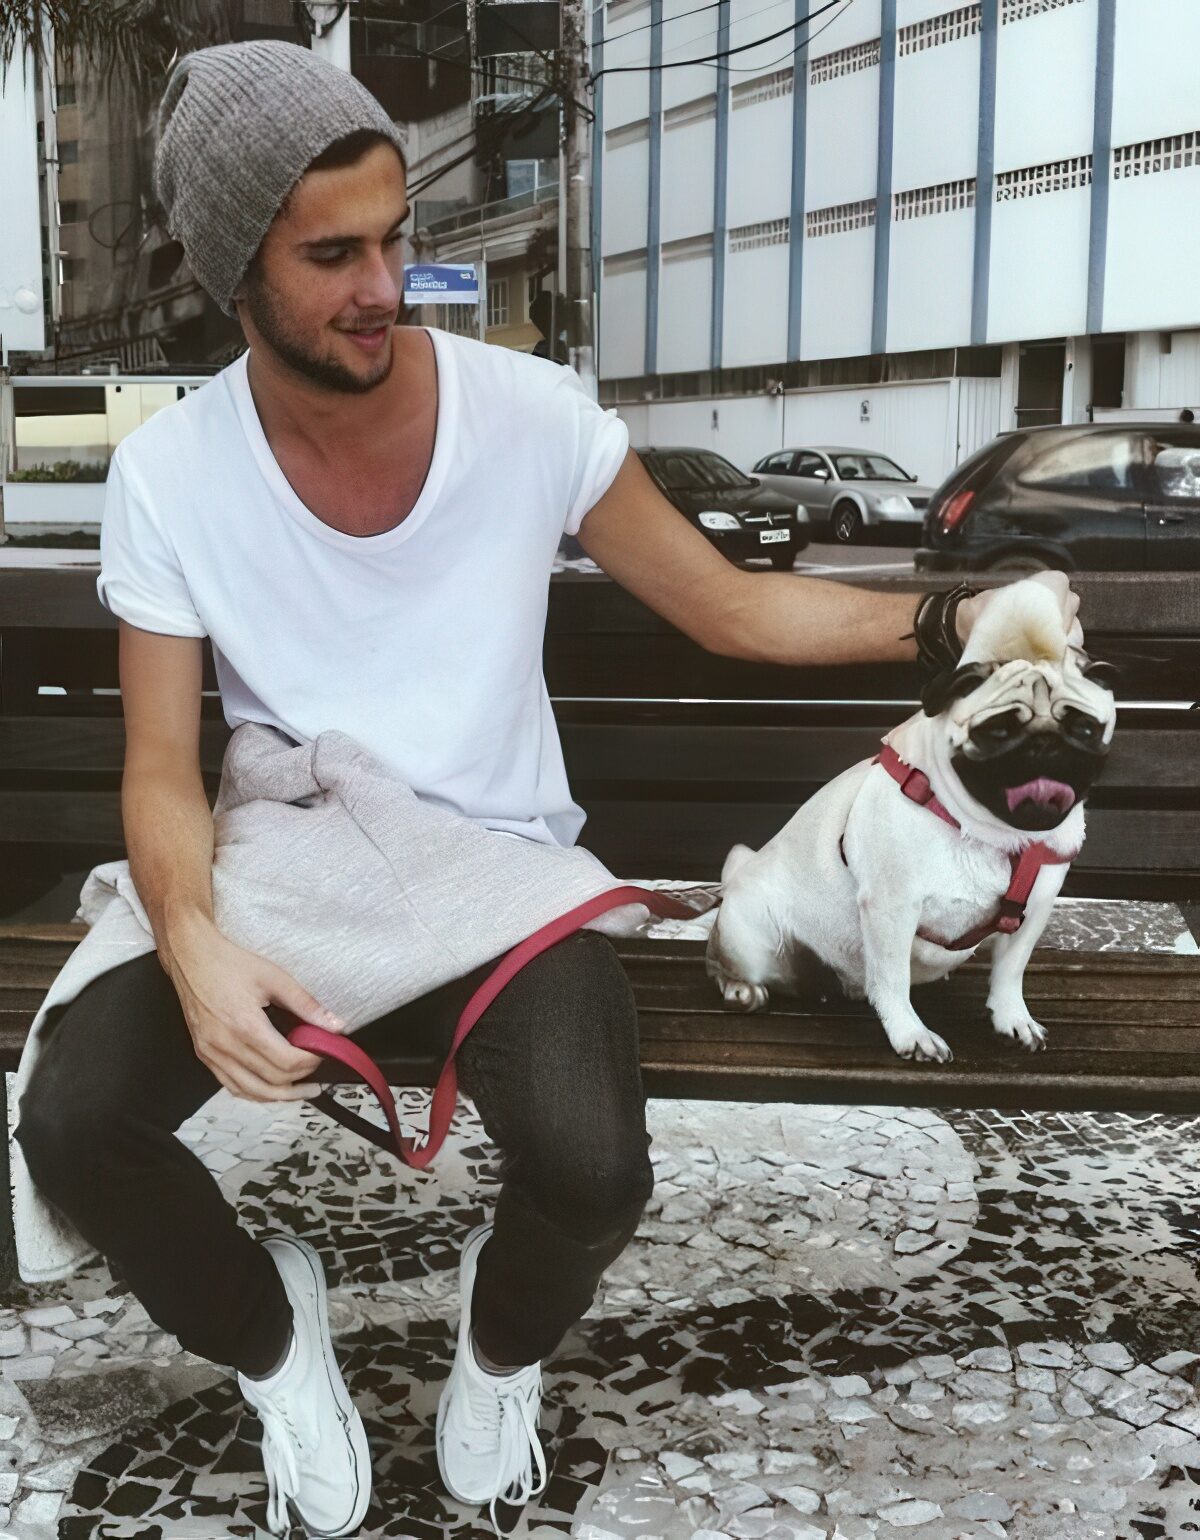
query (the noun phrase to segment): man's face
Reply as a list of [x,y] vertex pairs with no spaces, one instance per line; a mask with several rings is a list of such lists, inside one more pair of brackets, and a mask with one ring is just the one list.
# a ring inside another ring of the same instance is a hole
[[332,392],[367,393],[388,378],[392,365],[392,335],[402,292],[401,226],[408,214],[404,171],[397,152],[389,145],[377,144],[352,166],[305,173],[271,226],[239,293],[239,315],[251,345],[263,345],[301,377]]

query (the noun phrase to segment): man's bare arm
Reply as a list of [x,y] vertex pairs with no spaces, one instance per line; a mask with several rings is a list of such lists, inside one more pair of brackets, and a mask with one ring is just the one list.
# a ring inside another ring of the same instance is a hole
[[122,815],[131,874],[153,930],[160,959],[166,971],[187,936],[212,923],[213,820],[202,780],[199,753],[203,643],[199,638],[152,634],[119,622],[120,680],[126,731],[126,747],[122,792]]
[[664,497],[632,450],[608,491],[586,516],[578,534],[584,549],[607,573],[709,651],[750,660],[798,665],[915,659],[915,642],[901,638],[911,630],[916,599],[913,595],[880,594],[838,582],[779,573],[746,572],[730,563]]
[[[668,502],[631,449],[608,491],[585,516],[578,537],[590,557],[620,584],[710,652],[748,660],[802,666],[843,663],[912,661],[917,655],[912,633],[917,599],[914,593],[881,593],[833,580],[780,573],[749,572],[734,566]],[[1073,641],[1083,643],[1076,619],[1079,601],[1062,573],[1039,575],[1054,590]],[[959,604],[955,618],[959,639],[963,642],[988,599],[986,594]]]
[[203,646],[201,639],[147,633],[122,621],[120,625],[120,675],[126,727],[126,755],[122,791],[123,820],[131,875],[151,924],[160,963],[176,990],[197,1055],[225,1088],[245,1099],[261,1101],[311,1099],[319,1085],[310,1078],[321,1062],[316,1056],[293,1048],[265,1012],[270,1004],[336,1031],[345,1029],[314,996],[275,963],[233,943],[222,934],[214,921],[212,883],[214,826],[201,775],[199,748]]

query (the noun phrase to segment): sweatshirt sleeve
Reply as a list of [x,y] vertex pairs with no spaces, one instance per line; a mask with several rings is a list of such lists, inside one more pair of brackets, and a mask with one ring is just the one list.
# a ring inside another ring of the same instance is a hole
[[119,448],[112,459],[107,480],[100,536],[101,569],[97,581],[97,594],[106,609],[137,627],[151,632],[197,637],[208,635],[195,609],[172,542],[162,524],[161,509],[156,509],[132,469],[124,464]]
[[629,433],[626,425],[617,415],[615,409],[604,409],[591,399],[575,371],[565,366],[558,366],[563,378],[560,386],[574,439],[575,450],[571,484],[568,497],[564,533],[573,536],[577,534],[586,514],[607,493],[629,449]]

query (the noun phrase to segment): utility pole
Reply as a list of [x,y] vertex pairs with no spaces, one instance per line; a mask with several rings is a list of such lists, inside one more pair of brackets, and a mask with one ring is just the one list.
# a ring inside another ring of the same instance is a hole
[[562,146],[559,197],[559,238],[568,356],[593,398],[597,392],[594,361],[589,180],[589,122],[581,106],[587,89],[589,0],[561,0],[560,62],[562,97]]

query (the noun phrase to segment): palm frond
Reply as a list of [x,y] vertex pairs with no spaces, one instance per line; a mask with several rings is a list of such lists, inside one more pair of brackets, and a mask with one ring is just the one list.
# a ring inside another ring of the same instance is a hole
[[71,58],[103,77],[123,78],[139,96],[162,86],[167,69],[176,54],[230,39],[232,31],[234,0],[6,0],[0,8],[0,82],[12,61],[30,45],[38,61],[46,61],[47,38],[60,58]]

